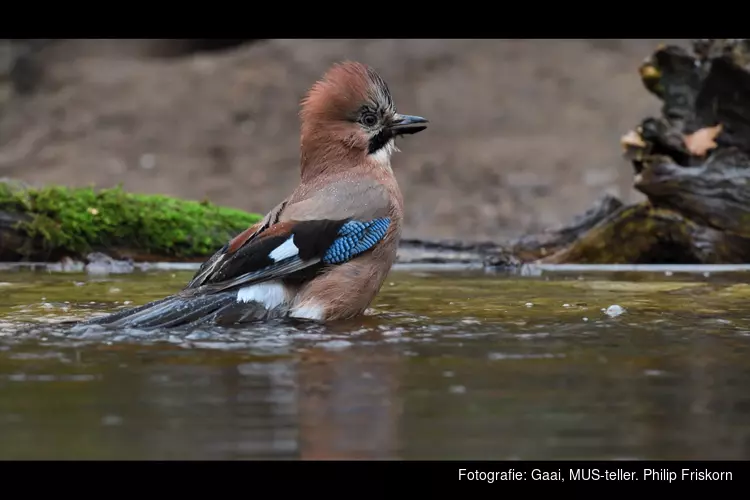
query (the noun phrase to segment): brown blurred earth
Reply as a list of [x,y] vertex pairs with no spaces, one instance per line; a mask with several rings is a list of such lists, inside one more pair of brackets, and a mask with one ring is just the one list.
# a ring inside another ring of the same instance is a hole
[[627,201],[639,199],[631,187],[632,169],[621,157],[619,138],[647,115],[657,115],[661,104],[641,86],[636,67],[661,43],[686,43],[673,40],[476,40],[270,40],[244,44],[222,51],[168,54],[162,42],[128,40],[78,40],[52,43],[36,53],[30,74],[33,90],[15,93],[0,84],[0,177],[12,177],[35,183],[111,186],[121,182],[127,190],[203,199],[251,211],[266,212],[291,191],[298,179],[298,103],[306,90],[333,62],[350,58],[373,65],[388,81],[400,111],[427,117],[432,123],[427,131],[402,141],[393,164],[407,203],[405,237],[418,238],[504,239],[567,222],[607,192]]

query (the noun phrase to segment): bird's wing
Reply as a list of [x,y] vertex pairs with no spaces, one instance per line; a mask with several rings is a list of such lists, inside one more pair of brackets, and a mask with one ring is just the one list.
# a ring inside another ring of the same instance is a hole
[[347,220],[316,220],[280,222],[259,233],[237,248],[226,247],[212,266],[212,273],[204,275],[199,288],[201,293],[215,293],[275,279],[289,278],[302,271],[314,267],[341,264],[372,248],[386,235],[390,222],[390,218],[380,218],[367,221]]
[[275,207],[260,221],[239,234],[229,241],[220,249],[202,264],[191,280],[184,289],[193,289],[201,286],[209,280],[240,248],[252,241],[260,234],[279,221],[279,217],[288,203],[288,200],[284,200]]
[[[306,194],[294,195],[280,203],[259,222],[236,236],[204,263],[187,286],[187,290],[212,285],[209,289],[218,288],[218,283],[233,283],[239,276],[243,276],[244,283],[278,278],[318,264],[327,248],[336,241],[338,232],[347,222],[363,224],[361,228],[355,224],[347,226],[354,236],[360,231],[363,238],[370,235],[386,221],[390,225],[389,198],[386,188],[381,183],[360,179],[341,179],[329,183]],[[269,264],[270,253],[291,237],[300,253],[300,258]]]
[[212,259],[211,272],[202,275],[201,285],[185,289],[178,294],[137,307],[86,321],[75,328],[99,324],[114,327],[148,328],[181,326],[191,323],[210,322],[229,323],[261,318],[269,312],[266,304],[240,298],[242,288],[278,278],[289,278],[300,272],[314,271],[316,267],[341,264],[374,247],[387,232],[390,222],[387,217],[368,221],[344,220],[315,220],[296,222],[279,222],[257,233],[232,251],[226,246]]
[[[286,277],[312,266],[339,264],[370,249],[384,237],[390,223],[388,207],[388,195],[384,187],[376,182],[341,180],[327,185],[299,199],[289,198],[270,211],[263,220],[236,236],[204,263],[187,286],[186,290],[201,289],[207,292],[223,290],[237,286]],[[326,256],[329,251],[339,254]],[[348,247],[354,254],[345,253]]]

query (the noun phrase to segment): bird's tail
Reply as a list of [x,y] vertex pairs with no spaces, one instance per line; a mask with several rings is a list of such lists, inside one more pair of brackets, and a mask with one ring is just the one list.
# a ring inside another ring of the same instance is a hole
[[134,328],[143,329],[166,328],[209,323],[224,324],[263,318],[269,314],[262,304],[242,303],[237,303],[237,292],[224,292],[214,294],[195,296],[185,296],[175,295],[140,306],[113,313],[103,317],[94,318],[77,324],[74,329],[97,325],[113,328]]

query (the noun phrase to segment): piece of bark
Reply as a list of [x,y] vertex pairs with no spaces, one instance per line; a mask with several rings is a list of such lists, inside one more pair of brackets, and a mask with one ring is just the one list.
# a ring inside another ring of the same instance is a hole
[[700,223],[722,231],[730,232],[741,236],[750,237],[750,156],[735,148],[726,148],[711,155],[704,165],[695,167],[683,167],[670,162],[668,158],[663,157],[658,161],[651,162],[636,178],[635,187],[646,195],[654,206],[672,209]]

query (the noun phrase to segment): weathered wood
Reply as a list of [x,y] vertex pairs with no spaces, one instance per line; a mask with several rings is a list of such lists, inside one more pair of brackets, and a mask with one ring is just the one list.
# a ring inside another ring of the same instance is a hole
[[[645,118],[635,130],[623,136],[622,143],[634,169],[634,187],[646,195],[648,202],[618,209],[579,231],[567,231],[573,238],[563,238],[560,231],[525,237],[516,244],[516,253],[525,260],[539,256],[544,263],[750,263],[750,42],[745,39],[694,40],[692,52],[680,47],[661,47],[639,67],[644,86],[663,101],[661,116]],[[563,244],[551,245],[555,252],[546,256],[538,250],[548,241]]]
[[635,186],[646,195],[654,206],[672,209],[700,224],[750,238],[750,157],[732,147],[715,152],[702,166],[686,167],[678,165],[666,158],[662,161],[654,161],[637,176]]

